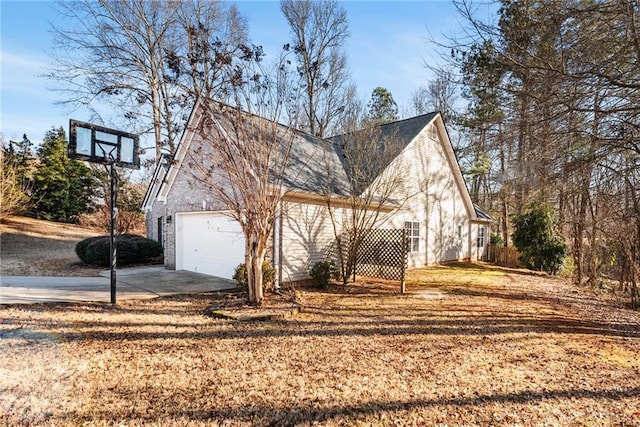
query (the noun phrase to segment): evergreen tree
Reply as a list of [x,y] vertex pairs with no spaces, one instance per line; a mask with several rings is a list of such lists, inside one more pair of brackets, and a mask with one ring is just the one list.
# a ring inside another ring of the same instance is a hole
[[367,105],[368,109],[368,120],[378,124],[382,124],[392,122],[398,120],[398,107],[390,91],[383,87],[377,86],[372,92],[371,99]]
[[534,203],[528,210],[519,215],[514,216],[513,222],[515,229],[512,237],[514,244],[521,253],[521,260],[529,269],[541,270],[554,275],[559,272],[562,266],[564,259],[567,254],[567,247],[556,228],[551,209],[542,203]]
[[29,180],[31,179],[33,170],[34,156],[32,149],[33,143],[28,138],[26,134],[23,134],[22,141],[12,141],[10,140],[5,149],[5,160],[13,164],[16,169],[16,173],[20,179]]
[[91,170],[80,161],[69,159],[67,155],[67,143],[64,128],[53,128],[46,133],[42,144],[37,151],[38,161],[33,179],[33,194],[32,199],[37,216],[45,219],[66,222],[75,222],[80,214],[91,211],[93,207],[93,196],[97,186]]

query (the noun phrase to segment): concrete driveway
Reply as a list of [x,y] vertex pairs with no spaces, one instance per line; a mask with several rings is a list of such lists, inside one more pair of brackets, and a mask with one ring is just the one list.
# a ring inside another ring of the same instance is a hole
[[[4,276],[0,277],[0,304],[22,304],[48,302],[110,302],[110,271],[104,271],[97,277],[60,277]],[[206,292],[233,289],[236,285],[234,281],[187,271],[178,271],[166,270],[163,265],[117,269],[116,301],[154,298],[160,296]]]

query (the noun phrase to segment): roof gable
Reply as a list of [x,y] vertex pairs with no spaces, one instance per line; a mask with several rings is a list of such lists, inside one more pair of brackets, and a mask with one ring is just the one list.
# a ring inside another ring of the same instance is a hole
[[[289,163],[282,178],[285,189],[317,196],[324,194],[329,190],[334,196],[349,197],[351,189],[349,167],[343,147],[350,135],[346,134],[324,139],[296,130],[278,123],[278,133],[291,135],[292,141]],[[481,217],[473,206],[443,121],[438,111],[427,114],[377,126],[378,148],[383,147],[383,140],[394,144],[394,158],[407,148],[432,122],[437,126],[439,135],[438,139],[444,150],[453,174],[470,216],[476,218]],[[165,173],[158,165],[154,175],[154,179],[148,189],[143,207],[150,209],[154,199],[165,200],[167,195],[175,180],[179,170],[185,166],[184,159],[197,135],[194,131],[202,118],[199,104],[195,105],[173,159]],[[371,177],[372,181],[389,167],[393,157],[374,166],[375,170]],[[256,120],[268,121],[268,119],[245,113]],[[219,119],[218,124],[224,125]]]
[[[346,197],[349,193],[349,182],[334,147],[328,141],[294,129],[284,125],[277,123],[275,131],[280,139],[291,145],[287,166],[282,177],[282,184],[285,189],[299,192],[316,194],[328,190],[337,196]],[[198,103],[192,112],[176,151],[173,161],[158,187],[156,175],[160,175],[157,168],[152,182],[145,197],[144,207],[150,208],[154,198],[165,201],[170,189],[173,185],[180,170],[187,166],[185,160],[195,141],[199,139],[196,130],[203,118],[202,111]],[[259,132],[258,126],[265,123],[274,124],[268,119],[244,112],[245,117],[253,122],[256,128],[253,132]],[[227,118],[216,116],[213,121],[228,133],[232,126]],[[253,131],[249,128],[248,133]]]
[[438,114],[437,111],[427,114],[380,125],[376,125],[357,131],[327,138],[332,142],[346,174],[349,179],[354,179],[352,167],[349,163],[347,152],[347,144],[357,143],[358,139],[365,138],[375,138],[378,155],[371,158],[371,162],[379,162],[375,164],[365,165],[370,169],[366,181],[356,186],[362,191],[376,179],[389,165],[416,137]]

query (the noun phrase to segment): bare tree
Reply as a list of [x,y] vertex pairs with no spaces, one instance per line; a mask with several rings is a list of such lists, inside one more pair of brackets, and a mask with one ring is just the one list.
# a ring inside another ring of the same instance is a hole
[[93,112],[93,120],[103,121],[104,104],[112,106],[124,116],[112,118],[118,122],[126,122],[138,133],[153,131],[157,160],[164,148],[173,153],[183,123],[199,94],[211,95],[220,87],[221,68],[232,67],[239,56],[245,55],[247,31],[244,21],[235,8],[218,1],[190,0],[179,2],[128,0],[84,0],[77,2],[58,2],[58,11],[66,17],[59,22],[71,23],[69,27],[54,24],[53,29],[56,43],[53,55],[53,69],[46,75],[56,83],[55,90],[62,94],[61,104],[74,108],[86,108]]
[[412,92],[409,110],[412,115],[419,115],[426,114],[432,111],[429,102],[429,92],[427,88],[423,86],[420,86]]
[[457,85],[458,85],[452,72],[445,69],[436,70],[436,77],[428,83],[427,87],[421,87],[417,89],[412,93],[411,102],[411,108],[414,114],[419,115],[425,114],[430,112],[437,111],[441,113],[446,123],[453,123],[455,116],[455,105],[458,99],[458,94]]
[[6,215],[14,214],[24,212],[30,205],[30,194],[32,185],[25,172],[25,168],[20,166],[19,161],[16,157],[14,152],[9,152],[5,146],[4,137],[0,136],[0,219]]
[[302,129],[313,135],[323,137],[330,131],[345,108],[345,100],[352,96],[355,89],[350,80],[350,74],[344,49],[344,45],[349,35],[346,11],[342,5],[334,0],[321,1],[303,0],[281,0],[281,10],[290,26],[292,35],[292,44],[286,46],[292,48],[297,60],[297,67],[300,78],[299,85],[301,96],[298,104],[294,104],[292,108],[303,110],[303,115],[299,118]]
[[276,64],[273,69],[266,69],[255,61],[245,69],[233,88],[232,105],[224,104],[202,97],[196,109],[198,116],[193,122],[192,129],[204,143],[200,147],[189,154],[186,160],[194,171],[194,179],[202,183],[216,202],[219,209],[229,211],[231,216],[239,223],[245,236],[245,261],[247,269],[250,302],[260,304],[263,299],[263,285],[262,266],[268,250],[268,242],[273,230],[276,213],[287,190],[285,183],[288,177],[295,131],[292,127],[279,124],[278,120],[287,115],[283,111],[290,90],[285,69],[281,64]]
[[475,153],[488,155],[501,169],[473,180],[472,191],[493,205],[495,194],[499,194],[499,207],[503,222],[507,226],[508,211],[516,212],[531,201],[545,201],[555,207],[564,223],[564,235],[571,243],[576,283],[598,285],[616,277],[633,288],[632,299],[637,299],[637,271],[639,267],[636,232],[639,158],[637,141],[640,136],[640,100],[639,96],[640,72],[636,65],[640,57],[639,11],[637,2],[583,2],[570,0],[554,1],[502,2],[497,14],[487,22],[479,20],[471,1],[456,1],[466,32],[466,40],[454,43],[446,53],[461,68],[465,84],[464,92],[470,104],[465,119]]
[[[406,181],[405,168],[399,163],[390,168],[391,162],[401,162],[397,155],[404,149],[393,123],[385,125],[369,124],[362,129],[362,122],[367,123],[365,109],[361,108],[363,115],[354,117],[353,121],[344,124],[345,134],[332,138],[346,175],[346,183],[341,183],[339,178],[335,176],[327,181],[330,185],[323,189],[327,208],[336,243],[336,254],[343,282],[346,284],[355,266],[357,254],[367,231],[378,227],[388,219],[387,214],[394,208],[399,208],[409,196],[403,189],[403,185]],[[336,174],[336,170],[329,157],[325,161],[327,175]]]

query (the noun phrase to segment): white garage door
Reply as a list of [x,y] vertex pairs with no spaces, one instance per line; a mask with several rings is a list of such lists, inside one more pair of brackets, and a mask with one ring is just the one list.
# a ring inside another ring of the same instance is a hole
[[244,236],[238,222],[219,213],[203,212],[205,213],[176,213],[176,269],[192,271],[219,277],[231,279],[237,266],[244,261]]

